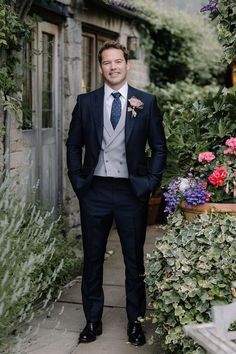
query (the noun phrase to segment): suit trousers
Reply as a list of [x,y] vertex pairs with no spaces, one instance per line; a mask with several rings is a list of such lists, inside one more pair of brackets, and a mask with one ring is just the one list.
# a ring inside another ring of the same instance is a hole
[[108,236],[114,220],[116,225],[121,244],[125,267],[126,308],[128,321],[133,322],[140,316],[144,317],[146,309],[146,301],[144,277],[144,254],[143,249],[145,240],[147,219],[147,208],[148,200],[142,201],[137,198],[132,190],[129,180],[124,178],[100,177],[95,176],[87,193],[80,200],[81,222],[84,254],[84,260],[82,282],[82,294],[83,308],[87,322],[97,322],[101,320],[102,316],[104,303],[103,282],[103,266]]

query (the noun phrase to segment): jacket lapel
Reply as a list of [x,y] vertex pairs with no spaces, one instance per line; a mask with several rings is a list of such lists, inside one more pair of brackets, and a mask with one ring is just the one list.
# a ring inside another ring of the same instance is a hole
[[130,111],[128,111],[128,107],[130,106],[128,100],[129,99],[133,96],[135,96],[135,90],[133,87],[129,86],[128,87],[127,107],[126,115],[125,132],[125,143],[127,144],[130,137],[132,131],[134,127],[136,120],[133,116],[132,118],[132,112]]
[[96,128],[97,137],[100,145],[102,144],[103,130],[103,121],[104,111],[103,113],[104,107],[104,87],[102,87],[95,92],[94,102],[91,102],[91,106],[93,110],[93,117],[95,122]]

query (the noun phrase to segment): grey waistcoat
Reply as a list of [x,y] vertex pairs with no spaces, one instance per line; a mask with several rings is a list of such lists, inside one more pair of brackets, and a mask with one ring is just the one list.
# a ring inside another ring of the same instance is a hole
[[95,169],[94,175],[98,176],[122,178],[128,178],[128,171],[126,159],[125,146],[125,122],[126,116],[127,104],[124,105],[121,115],[121,117],[115,130],[114,131],[111,124],[109,115],[106,107],[104,102],[104,120],[103,137],[101,151],[100,151],[98,163]]

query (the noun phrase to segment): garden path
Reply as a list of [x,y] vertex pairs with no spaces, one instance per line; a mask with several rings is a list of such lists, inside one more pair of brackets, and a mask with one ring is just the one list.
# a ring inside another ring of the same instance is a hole
[[[146,354],[163,354],[159,345],[155,344],[142,346],[137,348],[128,343],[126,332],[127,323],[125,307],[124,269],[120,243],[116,230],[113,230],[110,235],[107,248],[108,254],[104,267],[104,281],[105,303],[103,318],[103,335],[99,336],[96,341],[88,344],[77,344],[78,335],[85,323],[82,307],[80,287],[81,280],[80,276],[73,281],[71,286],[66,289],[52,310],[49,317],[41,316],[34,320],[33,325],[33,330],[39,326],[38,330],[34,337],[29,339],[24,353],[31,354],[106,354],[131,354],[135,353]],[[145,248],[145,254],[152,251],[156,237],[161,237],[162,230],[158,225],[148,226]],[[148,340],[154,331],[151,322],[144,322],[144,328]]]

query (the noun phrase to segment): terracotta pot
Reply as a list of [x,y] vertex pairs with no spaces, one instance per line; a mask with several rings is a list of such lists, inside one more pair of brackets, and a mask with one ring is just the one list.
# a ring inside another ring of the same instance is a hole
[[148,225],[152,225],[156,223],[156,222],[162,201],[162,195],[158,195],[160,196],[152,196],[149,201],[148,204],[148,216],[147,223]]
[[188,208],[186,202],[181,202],[180,205],[181,210],[183,211],[184,215],[187,220],[192,221],[196,215],[198,215],[204,213],[209,213],[213,212],[222,213],[228,213],[232,214],[236,216],[236,203],[205,203],[201,205],[189,207]]

